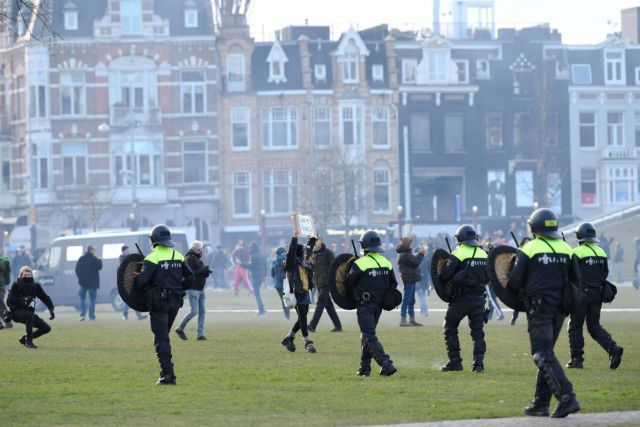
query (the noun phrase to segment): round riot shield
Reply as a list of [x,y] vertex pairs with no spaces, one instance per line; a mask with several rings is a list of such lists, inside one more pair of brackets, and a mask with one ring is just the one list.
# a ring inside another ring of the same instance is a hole
[[448,303],[451,302],[453,293],[453,285],[450,281],[444,285],[440,280],[440,275],[447,263],[450,256],[449,252],[442,249],[436,249],[433,255],[431,263],[431,275],[434,288],[437,294],[443,301]]
[[352,310],[356,308],[357,304],[353,292],[346,289],[345,283],[345,279],[353,264],[357,258],[351,254],[347,253],[342,254],[337,256],[330,266],[329,273],[329,287],[332,299],[340,308],[347,310]]
[[134,253],[125,257],[118,269],[117,274],[117,282],[119,294],[125,303],[131,308],[140,312],[148,312],[150,308],[146,294],[144,290],[137,285],[137,275],[140,271],[144,260],[144,256],[138,253]]
[[522,293],[514,290],[508,287],[508,275],[513,265],[513,262],[516,255],[517,249],[506,245],[502,245],[494,248],[488,255],[487,264],[488,274],[492,289],[498,298],[507,306],[515,310],[522,311],[527,311]]

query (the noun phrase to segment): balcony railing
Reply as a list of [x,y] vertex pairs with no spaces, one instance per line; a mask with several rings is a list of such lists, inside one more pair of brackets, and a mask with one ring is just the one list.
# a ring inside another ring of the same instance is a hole
[[602,159],[607,160],[632,160],[638,158],[638,149],[631,147],[606,147],[602,152]]
[[138,122],[144,126],[154,126],[161,125],[161,112],[159,107],[142,107],[138,108],[122,107],[111,107],[111,125],[118,127],[127,127],[133,122]]

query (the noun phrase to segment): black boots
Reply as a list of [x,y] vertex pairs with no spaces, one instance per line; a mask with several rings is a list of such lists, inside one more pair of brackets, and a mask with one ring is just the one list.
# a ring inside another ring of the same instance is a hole
[[623,352],[623,348],[616,345],[609,353],[610,365],[610,369],[615,369],[620,365],[622,358]]
[[555,411],[551,414],[551,418],[563,418],[573,413],[580,411],[580,406],[574,394],[570,393],[562,396]]
[[286,347],[287,350],[291,352],[295,352],[296,348],[294,341],[294,337],[286,336],[281,342],[282,345]]
[[547,417],[549,416],[549,410],[548,412],[549,402],[547,401],[543,402],[542,399],[537,396],[535,396],[530,406],[525,407],[524,414],[528,416]]
[[572,356],[571,360],[566,364],[566,368],[573,369],[583,369],[583,358],[579,356],[575,356],[575,357]]
[[381,367],[379,374],[382,376],[390,376],[394,374],[397,370],[393,364],[389,357],[384,351],[382,344],[377,340],[377,339],[374,341],[370,341],[365,345],[369,346],[370,353],[372,354],[373,358]]
[[37,349],[38,347],[30,340],[28,340],[26,335],[23,335],[19,340],[20,344],[24,345],[26,348],[33,349]]
[[176,377],[174,376],[163,376],[157,380],[156,385],[176,385]]
[[459,351],[448,351],[449,362],[445,365],[441,367],[441,371],[445,372],[458,371],[462,371],[463,369],[462,360]]
[[473,364],[472,367],[472,371],[475,373],[483,373],[484,369],[483,356],[474,356]]

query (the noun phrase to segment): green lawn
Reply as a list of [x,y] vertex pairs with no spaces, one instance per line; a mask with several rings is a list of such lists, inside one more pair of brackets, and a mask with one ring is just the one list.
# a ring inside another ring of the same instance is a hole
[[[518,416],[533,394],[535,368],[530,356],[524,314],[516,326],[492,320],[485,329],[488,349],[485,374],[471,374],[471,344],[466,323],[461,328],[461,341],[465,370],[458,373],[441,373],[438,368],[446,361],[441,326],[444,312],[433,312],[425,321],[424,328],[398,328],[399,312],[383,313],[378,335],[400,371],[388,379],[376,375],[364,380],[355,376],[359,358],[359,334],[353,312],[341,313],[346,331],[340,334],[328,333],[331,326],[326,313],[314,337],[319,353],[306,355],[298,338],[299,351],[290,354],[278,343],[291,326],[277,312],[258,318],[252,313],[208,313],[206,330],[209,341],[181,341],[172,332],[172,340],[178,387],[155,387],[159,370],[147,321],[124,321],[106,305],[100,307],[97,321],[80,323],[72,309],[61,308],[52,324],[54,331],[38,341],[39,350],[27,350],[17,343],[24,326],[0,331],[0,425],[175,425],[179,424],[234,425],[332,425],[390,423],[450,419]],[[637,312],[603,313],[603,324],[626,350],[623,362],[617,371],[609,371],[607,355],[586,335],[585,370],[567,372],[585,412],[640,409],[640,317]],[[209,308],[255,308],[250,297],[210,292],[207,303]],[[640,307],[640,293],[630,288],[622,288],[612,308]],[[555,350],[564,365],[568,357],[567,337],[564,331]],[[268,308],[277,309],[276,295],[271,289],[264,295]],[[195,318],[186,331],[192,339],[195,335]],[[432,308],[445,308],[434,296]]]

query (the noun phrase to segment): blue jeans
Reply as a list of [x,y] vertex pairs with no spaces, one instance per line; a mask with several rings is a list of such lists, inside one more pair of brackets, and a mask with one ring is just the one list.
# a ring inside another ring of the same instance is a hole
[[406,316],[408,311],[409,316],[414,316],[415,294],[415,283],[405,283],[404,286],[403,298],[401,306],[401,316],[404,317]]
[[97,293],[97,289],[89,289],[81,287],[79,292],[80,300],[80,305],[81,317],[85,317],[86,313],[86,302],[85,302],[87,291],[89,294],[90,303],[89,308],[89,316],[91,320],[95,319],[95,308]]
[[253,285],[253,290],[257,305],[259,314],[261,314],[266,313],[260,292],[262,284],[264,278],[256,277],[252,277]]
[[183,331],[190,320],[198,314],[197,337],[204,336],[204,326],[206,309],[205,304],[205,292],[196,290],[188,290],[188,297],[190,305],[190,312],[185,315],[181,321],[177,329]]
[[426,296],[427,290],[423,288],[419,289],[416,290],[416,291],[418,295],[418,299],[420,304],[420,308],[421,314],[427,314],[428,312],[428,306],[426,300]]

